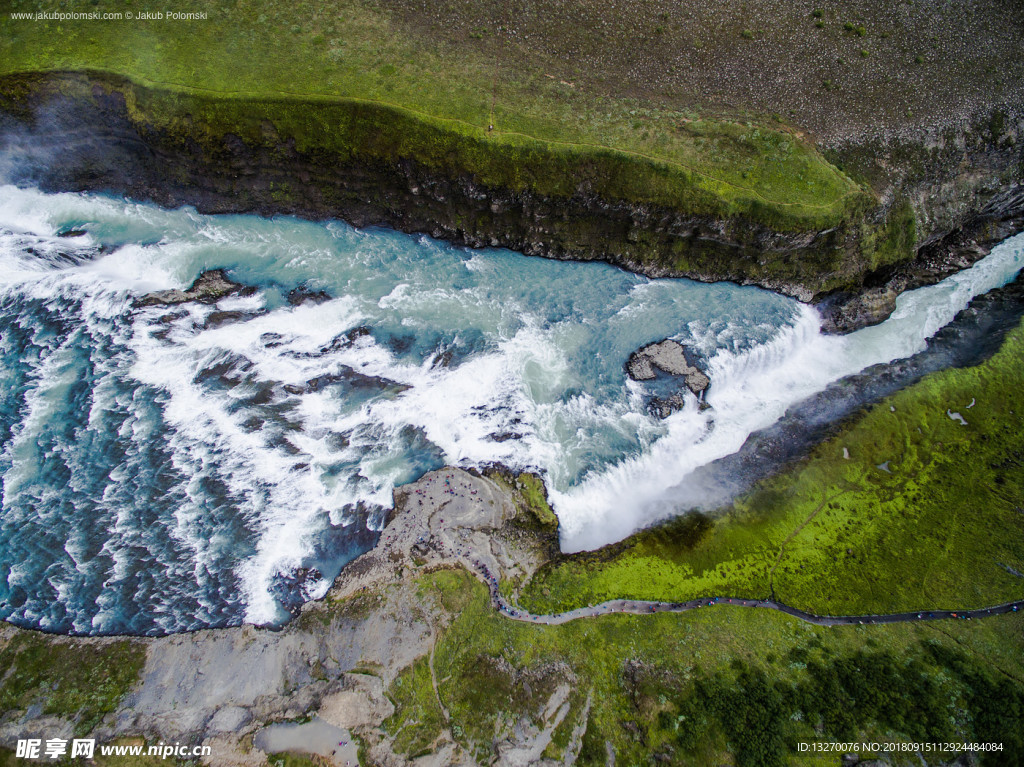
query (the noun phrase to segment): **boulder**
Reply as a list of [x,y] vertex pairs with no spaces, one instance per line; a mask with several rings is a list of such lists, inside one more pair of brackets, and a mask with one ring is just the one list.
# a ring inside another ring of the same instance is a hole
[[228,279],[223,270],[218,269],[202,273],[186,291],[174,289],[150,293],[135,301],[135,307],[143,307],[160,305],[169,306],[195,301],[203,303],[212,304],[229,295],[251,295],[256,292],[256,288],[239,284]]
[[655,368],[667,374],[683,377],[687,388],[698,397],[710,386],[710,378],[691,362],[683,345],[670,339],[645,346],[632,354],[627,363],[627,371],[631,378],[640,381],[656,379]]
[[332,300],[332,296],[324,291],[318,291],[312,290],[305,285],[302,285],[289,291],[287,295],[287,300],[290,306],[298,306],[309,303],[314,304],[320,304]]

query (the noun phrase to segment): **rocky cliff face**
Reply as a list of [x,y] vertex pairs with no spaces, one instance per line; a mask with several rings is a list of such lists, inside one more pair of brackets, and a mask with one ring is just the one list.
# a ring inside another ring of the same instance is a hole
[[[955,139],[938,149],[909,139],[915,167],[900,167],[898,154],[907,152],[907,142],[892,146],[850,145],[836,151],[881,194],[878,207],[843,225],[823,231],[781,232],[740,217],[716,218],[663,207],[601,198],[581,186],[572,196],[555,198],[532,193],[487,187],[468,174],[444,173],[403,156],[386,160],[300,145],[267,121],[259,141],[213,131],[187,114],[174,131],[149,123],[133,105],[132,87],[107,76],[62,75],[9,78],[0,88],[0,127],[9,179],[51,190],[103,190],[172,206],[189,204],[204,212],[244,212],[342,218],[358,226],[384,225],[475,247],[498,246],[552,258],[607,261],[651,276],[683,276],[705,281],[727,280],[760,286],[822,305],[827,330],[842,333],[886,318],[899,291],[939,279],[985,254],[989,242],[1019,228],[1024,206],[1019,184],[1024,174],[1020,121],[1004,120],[998,132],[959,149]],[[983,168],[971,163],[974,155],[987,158]]]
[[965,212],[966,220],[954,228],[920,247],[913,261],[868,275],[859,291],[842,291],[826,296],[818,304],[825,332],[844,333],[883,321],[893,312],[897,297],[904,291],[935,283],[971,265],[988,254],[994,245],[1024,229],[1024,186],[1014,186],[994,196],[979,212]]
[[858,144],[847,141],[825,151],[836,164],[880,190],[883,203],[895,208],[899,199],[905,202],[904,228],[913,227],[913,259],[868,271],[855,288],[839,290],[817,299],[825,331],[842,333],[882,321],[893,311],[897,295],[905,291],[937,282],[987,256],[995,244],[1024,229],[1024,118],[1019,109],[1002,105],[972,123],[963,122],[919,133],[867,138]]

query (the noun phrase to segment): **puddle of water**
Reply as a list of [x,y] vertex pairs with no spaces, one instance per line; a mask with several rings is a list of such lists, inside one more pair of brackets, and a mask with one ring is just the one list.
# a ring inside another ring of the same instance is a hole
[[[357,745],[352,739],[348,731],[330,724],[315,716],[311,721],[299,724],[291,723],[283,723],[273,724],[258,731],[255,736],[254,743],[256,747],[268,754],[287,752],[294,752],[318,755],[327,759],[339,767],[352,767],[359,764]],[[274,767],[275,762],[272,758],[269,763]]]

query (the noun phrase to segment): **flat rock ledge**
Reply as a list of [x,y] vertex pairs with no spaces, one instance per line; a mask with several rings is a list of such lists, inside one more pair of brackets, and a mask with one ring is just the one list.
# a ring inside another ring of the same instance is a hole
[[247,296],[256,292],[256,288],[236,283],[228,279],[224,271],[217,269],[204,272],[184,291],[175,289],[153,292],[142,297],[134,302],[135,307],[142,307],[162,305],[171,306],[189,302],[196,302],[212,304],[229,295]]
[[684,346],[678,342],[667,339],[660,342],[645,346],[632,354],[627,363],[627,372],[632,379],[639,381],[652,380],[656,378],[655,368],[671,375],[684,377],[687,388],[699,398],[710,384],[710,379],[704,372],[690,362]]

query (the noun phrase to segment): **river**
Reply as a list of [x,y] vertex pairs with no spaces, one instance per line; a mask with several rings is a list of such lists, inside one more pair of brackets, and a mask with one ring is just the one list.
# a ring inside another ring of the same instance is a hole
[[[210,216],[90,194],[54,194],[4,185],[0,190],[0,617],[18,625],[82,634],[158,634],[246,622],[280,624],[298,602],[322,596],[341,566],[374,544],[394,488],[446,463],[474,468],[495,462],[543,474],[560,521],[563,551],[591,548],[617,540],[664,514],[692,471],[739,450],[749,435],[776,422],[789,407],[864,367],[914,354],[973,297],[1013,280],[1024,259],[1024,236],[1008,240],[975,266],[936,285],[904,294],[888,322],[842,337],[822,335],[814,309],[758,288],[641,277],[604,264],[550,261],[501,250],[470,250],[383,229],[357,230],[341,222],[310,222],[288,217]],[[629,381],[623,367],[632,350],[667,336],[696,352],[712,379],[704,411],[694,398],[666,420],[650,415],[646,403],[668,384]],[[136,308],[132,301],[152,291],[186,287],[211,268],[258,290],[210,304]]]

